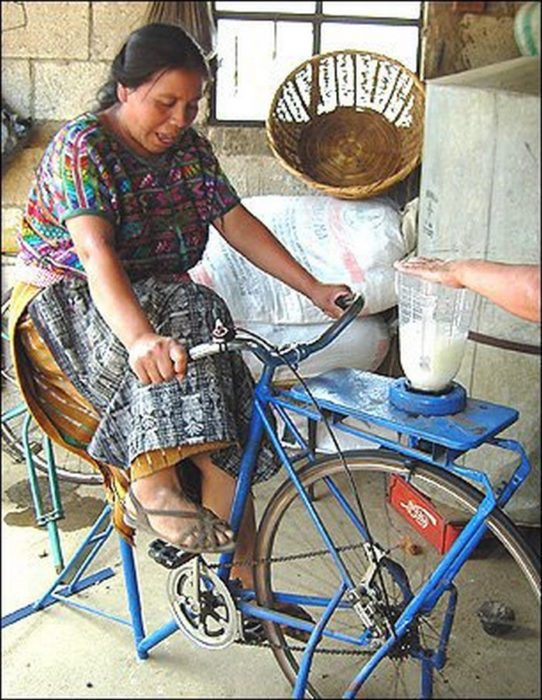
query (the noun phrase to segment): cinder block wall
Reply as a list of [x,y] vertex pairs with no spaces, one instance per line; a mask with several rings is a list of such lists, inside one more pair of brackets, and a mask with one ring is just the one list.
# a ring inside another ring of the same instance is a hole
[[74,116],[91,103],[94,93],[106,78],[109,65],[125,35],[142,22],[146,6],[145,2],[2,2],[2,94],[11,106],[24,116],[31,116],[37,120],[64,120]]
[[[14,239],[34,170],[48,141],[63,122],[92,107],[97,91],[107,78],[110,63],[128,33],[143,23],[147,2],[2,2],[2,95],[9,105],[22,117],[31,117],[34,122],[30,139],[2,171],[2,251],[13,250]],[[284,170],[272,155],[267,145],[264,130],[260,128],[228,129],[206,127],[207,111],[205,103],[198,118],[200,129],[208,131],[224,166],[241,196],[272,193],[317,194]]]
[[[1,2],[2,29],[2,96],[22,117],[32,117],[35,125],[29,141],[2,170],[2,250],[13,248],[14,235],[19,222],[34,170],[46,144],[62,122],[93,106],[95,94],[106,78],[110,62],[128,33],[144,22],[147,2]],[[481,15],[452,13],[452,2],[428,3],[427,28],[423,45],[424,61],[431,77],[510,58],[518,53],[513,40],[513,13],[518,2],[486,2],[488,13]],[[241,196],[265,194],[318,194],[282,168],[267,146],[264,128],[209,127],[206,123],[207,111],[204,105],[198,120],[201,128],[207,132],[224,167]]]

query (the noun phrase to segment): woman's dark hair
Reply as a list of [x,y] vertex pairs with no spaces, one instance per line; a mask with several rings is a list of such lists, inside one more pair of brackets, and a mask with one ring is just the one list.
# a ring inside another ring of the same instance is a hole
[[203,53],[195,40],[183,29],[176,25],[160,23],[151,23],[137,29],[130,34],[119,52],[113,60],[108,81],[99,89],[97,96],[97,109],[103,110],[117,102],[117,83],[132,88],[136,88],[147,81],[157,72],[174,68],[182,68],[200,72],[204,79],[210,80],[209,66]]

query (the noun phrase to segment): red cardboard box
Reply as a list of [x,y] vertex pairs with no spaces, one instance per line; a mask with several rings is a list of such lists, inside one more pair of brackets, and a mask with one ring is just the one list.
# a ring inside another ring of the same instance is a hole
[[389,481],[388,501],[407,522],[414,528],[443,555],[448,550],[461,531],[461,526],[449,521],[440,514],[430,499],[400,477],[396,475],[391,475]]

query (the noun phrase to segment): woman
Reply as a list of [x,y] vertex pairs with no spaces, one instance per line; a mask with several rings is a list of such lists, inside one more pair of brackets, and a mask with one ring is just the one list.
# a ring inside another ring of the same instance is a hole
[[[15,358],[24,394],[38,422],[52,437],[91,459],[103,474],[116,527],[130,540],[137,525],[187,551],[229,551],[236,546],[235,562],[252,558],[255,527],[253,503],[248,504],[236,543],[227,521],[243,442],[247,429],[252,383],[247,368],[237,353],[214,357],[187,366],[186,347],[209,339],[216,320],[232,323],[226,305],[213,291],[191,282],[187,272],[201,257],[211,222],[234,248],[262,269],[305,295],[331,317],[338,317],[337,297],[351,293],[347,285],[321,284],[293,259],[265,226],[245,209],[220,167],[207,140],[191,128],[208,76],[207,64],[195,42],[177,26],[150,23],[132,33],[113,62],[110,81],[101,92],[100,107],[65,124],[46,149],[29,197],[19,237],[18,284],[14,290],[11,319]],[[188,462],[200,469],[202,508],[187,496],[180,484]],[[278,467],[266,446],[259,455],[254,481],[269,478]],[[248,586],[252,586],[251,569],[236,566],[231,573]]]

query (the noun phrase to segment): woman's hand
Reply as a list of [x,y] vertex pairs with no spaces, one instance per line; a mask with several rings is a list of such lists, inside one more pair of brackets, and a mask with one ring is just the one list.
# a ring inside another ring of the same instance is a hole
[[332,318],[338,318],[344,313],[344,309],[336,305],[337,299],[345,296],[352,299],[355,295],[347,285],[341,284],[328,284],[317,282],[310,291],[310,298],[313,303],[325,313]]
[[180,342],[173,338],[152,333],[145,333],[137,338],[129,348],[129,366],[143,384],[156,384],[169,381],[175,377],[180,380],[185,376],[188,356],[186,350]]

